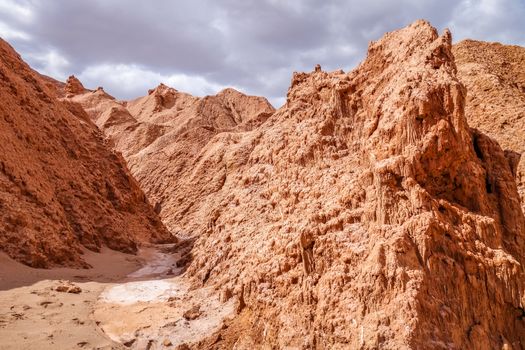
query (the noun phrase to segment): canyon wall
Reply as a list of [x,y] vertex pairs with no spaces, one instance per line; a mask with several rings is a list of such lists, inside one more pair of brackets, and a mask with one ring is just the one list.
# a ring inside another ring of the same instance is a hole
[[200,194],[200,209],[190,213],[185,223],[207,223],[193,229],[199,233],[189,271],[197,285],[216,285],[226,298],[232,294],[239,299],[239,317],[225,330],[221,331],[219,343],[247,348],[261,346],[330,349],[366,348],[408,348],[427,349],[517,347],[525,343],[523,262],[525,225],[511,162],[496,141],[469,127],[465,114],[467,90],[457,77],[457,70],[452,52],[450,32],[446,31],[440,36],[427,22],[419,21],[404,29],[387,34],[380,40],[370,44],[366,60],[350,73],[317,71],[294,74],[285,105],[259,127],[248,132],[220,133],[208,144],[192,167],[195,177],[179,179],[177,183]]
[[167,242],[175,240],[160,221],[137,183],[130,175],[123,158],[109,147],[102,134],[79,105],[66,101],[58,101],[50,79],[46,79],[32,70],[6,42],[0,41],[0,250],[17,260],[34,267],[70,266],[77,267],[88,267],[81,257],[84,248],[97,251],[104,246],[124,252],[134,253],[141,242]]

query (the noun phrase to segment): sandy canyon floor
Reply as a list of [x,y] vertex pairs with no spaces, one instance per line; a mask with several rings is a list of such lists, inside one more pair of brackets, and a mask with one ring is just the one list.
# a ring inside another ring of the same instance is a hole
[[199,341],[221,328],[225,319],[234,314],[234,299],[222,303],[216,290],[208,288],[198,289],[188,293],[190,286],[181,275],[182,269],[177,267],[176,263],[180,256],[168,252],[172,245],[158,245],[142,248],[137,256],[128,255],[106,249],[99,253],[85,252],[86,260],[93,268],[83,270],[62,268],[46,270],[29,268],[10,259],[4,253],[0,257],[0,349],[147,349],[184,348],[184,344]]

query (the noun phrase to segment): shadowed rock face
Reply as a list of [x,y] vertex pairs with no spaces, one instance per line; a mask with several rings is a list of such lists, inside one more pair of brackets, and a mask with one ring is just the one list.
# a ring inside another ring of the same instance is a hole
[[525,85],[525,48],[517,46],[508,46],[497,43],[489,43],[471,40],[466,40],[454,45],[453,50],[458,67],[458,76],[468,89],[466,109],[466,114],[469,124],[497,140],[504,150],[513,170],[521,198],[523,211],[525,211]]
[[167,225],[178,232],[197,236],[188,273],[195,284],[220,287],[225,300],[233,296],[238,299],[238,316],[209,343],[201,343],[194,346],[254,348],[262,346],[329,349],[368,348],[496,348],[525,345],[524,290],[525,223],[515,181],[516,168],[496,141],[469,127],[465,115],[467,88],[458,80],[449,31],[440,36],[426,21],[419,21],[370,44],[366,60],[351,73],[315,71],[293,74],[286,105],[274,113],[264,99],[249,97],[229,89],[201,100],[161,85],[142,98],[128,102],[117,102],[101,90],[75,95],[68,100],[80,103],[95,123],[106,133],[128,162],[131,169]]
[[[121,156],[109,150],[101,134],[79,105],[69,102],[63,104],[55,99],[55,93],[50,90],[55,84],[49,78],[45,80],[26,65],[15,51],[4,40],[0,42],[0,249],[16,260],[35,267],[68,266],[82,267],[86,265],[81,256],[82,247],[97,251],[103,246],[129,253],[135,252],[139,243],[147,241],[159,242],[172,240],[171,235],[156,216],[136,182],[130,175]],[[76,111],[79,117],[71,114],[68,110]]]

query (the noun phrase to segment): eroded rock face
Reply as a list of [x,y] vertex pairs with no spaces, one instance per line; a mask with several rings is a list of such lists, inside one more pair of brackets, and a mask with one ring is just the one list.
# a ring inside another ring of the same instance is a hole
[[468,89],[466,109],[466,114],[469,124],[497,140],[505,151],[515,177],[521,198],[523,211],[525,212],[525,73],[525,48],[517,46],[508,46],[497,43],[489,43],[471,40],[467,40],[454,45],[453,50],[458,67],[458,76]]
[[[215,187],[219,186],[226,169],[220,169],[214,176],[213,183],[208,184],[212,189],[195,187],[193,183],[199,183],[202,169],[193,169],[208,142],[217,134],[234,130],[250,130],[260,125],[273,113],[274,109],[265,98],[248,96],[232,89],[226,89],[214,96],[197,98],[161,84],[156,88],[150,90],[146,96],[127,102],[118,101],[101,90],[77,95],[66,100],[81,104],[93,121],[110,139],[115,149],[121,152],[128,163],[130,170],[169,229],[183,236],[194,236],[193,228],[199,226],[198,222],[187,223],[194,220],[190,213],[200,209],[202,197],[215,191]],[[190,182],[180,182],[180,178],[192,178]],[[212,167],[211,172],[217,170]]]
[[[68,266],[87,266],[81,256],[82,247],[97,251],[103,246],[130,253],[135,252],[140,242],[149,241],[159,242],[172,240],[172,236],[162,224],[150,206],[135,180],[131,177],[121,156],[109,150],[103,136],[80,106],[72,102],[62,103],[57,100],[55,92],[50,90],[54,85],[51,79],[45,80],[29,68],[6,42],[0,42],[0,249],[16,260],[35,267]],[[74,111],[77,116],[68,111]]]
[[64,87],[64,90],[66,94],[66,96],[72,96],[83,93],[87,92],[88,90],[84,88],[84,87],[80,81],[74,75],[70,75],[72,76],[69,76]]
[[234,292],[239,301],[239,316],[221,335],[222,342],[245,348],[261,346],[331,349],[364,348],[499,348],[506,344],[518,347],[525,343],[523,261],[525,224],[511,167],[498,143],[469,127],[465,117],[466,89],[457,78],[449,31],[440,36],[427,22],[419,21],[370,45],[366,60],[351,73],[314,71],[294,74],[285,105],[260,126],[245,132],[234,130],[215,135],[190,163],[191,175],[170,179],[171,186],[184,189],[175,211],[185,214],[176,216],[181,227],[199,234],[189,272],[198,284],[215,285]]
[[230,89],[201,100],[161,85],[142,98],[128,102],[116,101],[102,91],[80,94],[68,100],[81,104],[95,123],[106,133],[123,156],[167,225],[179,233],[197,236],[188,273],[195,284],[220,287],[224,301],[236,297],[238,316],[213,339],[194,346],[253,348],[263,347],[337,349],[360,348],[481,348],[522,347],[525,342],[523,265],[525,225],[515,181],[517,158],[502,150],[498,143],[479,131],[470,129],[465,116],[467,89],[458,79],[448,30],[440,36],[427,22],[419,21],[370,45],[366,60],[352,72],[324,72],[319,67],[310,73],[294,73],[285,106],[274,112],[264,99],[246,96]]

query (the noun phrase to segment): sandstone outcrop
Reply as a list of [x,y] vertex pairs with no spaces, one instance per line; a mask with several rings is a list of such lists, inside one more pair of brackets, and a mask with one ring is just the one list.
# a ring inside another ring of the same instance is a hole
[[[129,173],[121,156],[110,150],[103,136],[80,106],[72,102],[58,102],[56,90],[61,86],[31,70],[7,43],[0,40],[0,249],[16,260],[35,267],[67,266],[82,267],[88,266],[82,259],[82,249],[86,248],[97,251],[103,246],[129,253],[135,252],[140,242],[156,242],[173,241],[172,236],[163,225],[148,203],[144,194]],[[69,92],[78,91],[79,84]]]
[[214,285],[224,290],[233,290],[239,306],[237,318],[215,338],[213,347],[221,346],[335,349],[410,348],[423,349],[523,347],[525,343],[524,302],[524,220],[511,164],[496,141],[469,127],[465,115],[466,89],[457,78],[449,31],[440,36],[427,22],[419,21],[404,29],[387,34],[380,40],[370,44],[366,60],[353,71],[294,73],[286,104],[261,125],[248,131],[234,130],[215,135],[192,161],[189,176],[169,177],[170,186],[184,189],[175,209],[177,221],[186,231],[199,234],[192,252],[194,260],[187,271],[197,284]]
[[64,89],[66,96],[72,96],[78,94],[87,92],[88,90],[84,88],[84,87],[80,81],[73,75],[71,75],[67,80]]
[[458,76],[468,89],[466,108],[466,114],[469,124],[497,140],[504,150],[516,179],[521,198],[523,211],[525,212],[525,68],[525,48],[517,46],[509,46],[496,43],[490,43],[471,40],[466,40],[454,45],[453,50],[458,68]]

